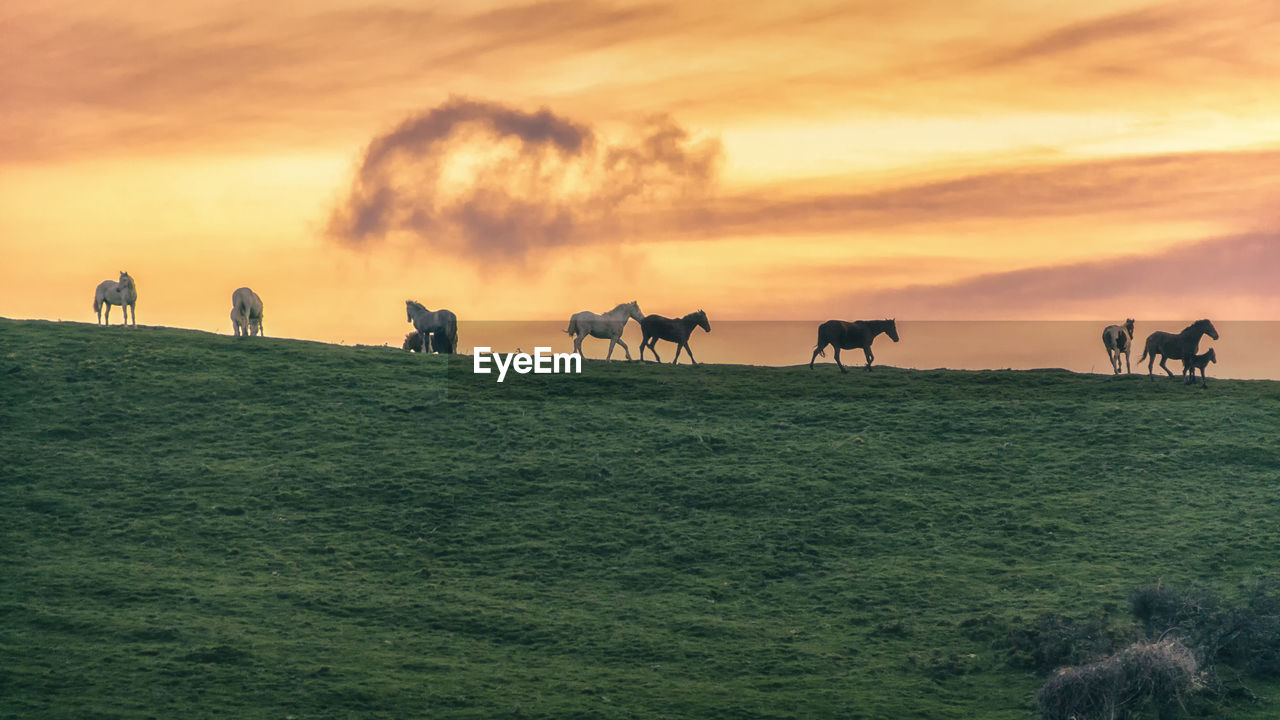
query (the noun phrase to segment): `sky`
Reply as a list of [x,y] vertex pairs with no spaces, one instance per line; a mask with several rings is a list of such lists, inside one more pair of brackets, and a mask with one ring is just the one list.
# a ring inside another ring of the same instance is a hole
[[0,316],[93,322],[93,288],[127,270],[137,283],[139,322],[230,333],[230,293],[249,285],[264,299],[267,334],[336,342],[393,343],[405,333],[404,299],[451,309],[463,320],[556,319],[637,299],[645,312],[676,316],[701,308],[716,320],[897,318],[919,320],[1191,318],[1278,320],[1280,307],[1280,6],[1271,0],[1168,2],[994,0],[807,2],[467,2],[366,4],[335,0],[278,4],[208,0],[163,2],[7,0],[0,12],[0,263],[8,271]]

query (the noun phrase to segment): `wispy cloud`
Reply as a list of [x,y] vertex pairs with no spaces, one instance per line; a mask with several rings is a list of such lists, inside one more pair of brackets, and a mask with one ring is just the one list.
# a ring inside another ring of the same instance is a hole
[[1113,308],[1111,315],[1155,318],[1217,316],[1221,319],[1274,319],[1280,310],[1280,285],[1275,282],[1275,269],[1280,266],[1280,234],[1271,233],[1211,239],[1184,244],[1158,253],[982,275],[954,283],[910,286],[891,290],[848,294],[833,304],[838,307],[869,309],[906,318],[950,320],[983,319],[1097,318],[1101,307]]
[[672,228],[695,234],[743,235],[766,234],[829,233],[856,228],[862,231],[926,224],[944,224],[973,220],[1017,220],[1125,214],[1129,220],[1231,220],[1248,225],[1274,222],[1274,209],[1280,201],[1280,150],[1250,152],[1189,153],[1076,162],[1001,170],[871,192],[853,193],[830,192],[788,197],[779,193],[754,192],[718,198],[702,213],[671,217]]

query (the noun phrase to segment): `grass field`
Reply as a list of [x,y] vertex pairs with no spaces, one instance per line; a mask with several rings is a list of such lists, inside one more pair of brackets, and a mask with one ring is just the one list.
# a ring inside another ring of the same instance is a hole
[[[1123,617],[1131,590],[1156,583],[1199,583],[1230,595],[1275,572],[1280,540],[1280,381],[1210,381],[1207,391],[1170,380],[1033,371],[982,372],[774,368],[587,362],[581,376],[476,376],[468,358],[421,357],[395,350],[218,336],[192,331],[0,320],[0,718],[1032,718],[1032,696],[1045,678],[1009,664],[1006,637],[1045,613]],[[1280,683],[1243,679],[1257,697],[1218,707],[1229,718],[1280,716]]]

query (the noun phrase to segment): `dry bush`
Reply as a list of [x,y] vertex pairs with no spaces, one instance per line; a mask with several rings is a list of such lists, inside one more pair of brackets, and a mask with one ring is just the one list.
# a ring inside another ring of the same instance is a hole
[[1039,714],[1045,720],[1108,720],[1133,716],[1153,710],[1159,717],[1176,710],[1196,687],[1198,664],[1193,652],[1175,638],[1152,643],[1136,643],[1099,662],[1060,669],[1051,676],[1037,694],[1036,703]]

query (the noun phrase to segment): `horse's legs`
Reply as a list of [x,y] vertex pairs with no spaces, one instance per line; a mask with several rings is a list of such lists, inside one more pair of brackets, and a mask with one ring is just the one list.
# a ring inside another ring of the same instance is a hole
[[649,349],[653,354],[656,362],[660,363],[661,361],[660,357],[656,350],[656,343],[658,339],[655,335],[650,340]]
[[640,361],[643,362],[644,360],[644,353],[646,346],[650,339],[650,336],[643,336],[640,345]]
[[[1124,354],[1125,362],[1125,374],[1131,374],[1130,357],[1130,352],[1126,350]],[[1118,367],[1119,363],[1117,358],[1117,374],[1118,372]]]
[[1160,365],[1164,371],[1168,374],[1169,377],[1173,377],[1173,373],[1168,369],[1166,364],[1168,357],[1163,355],[1161,357]]
[[814,349],[809,366],[810,369],[813,369],[814,362],[816,358],[822,353],[826,346],[826,343],[821,343]]
[[691,348],[686,343],[684,344],[685,350],[689,357],[692,364],[697,364],[692,353]]
[[620,337],[613,341],[622,346],[626,355],[626,360],[631,362],[632,358],[630,355],[629,349],[625,342]]
[[848,372],[844,365],[840,362],[840,349],[839,345],[833,345],[834,351],[834,358],[839,368],[842,373],[846,373]]
[[866,359],[866,367],[868,371],[871,369],[872,363],[874,359],[874,356],[869,346],[864,348],[864,352]]
[[678,360],[681,350],[683,343],[677,342],[677,348],[674,359],[672,364],[677,364]]

